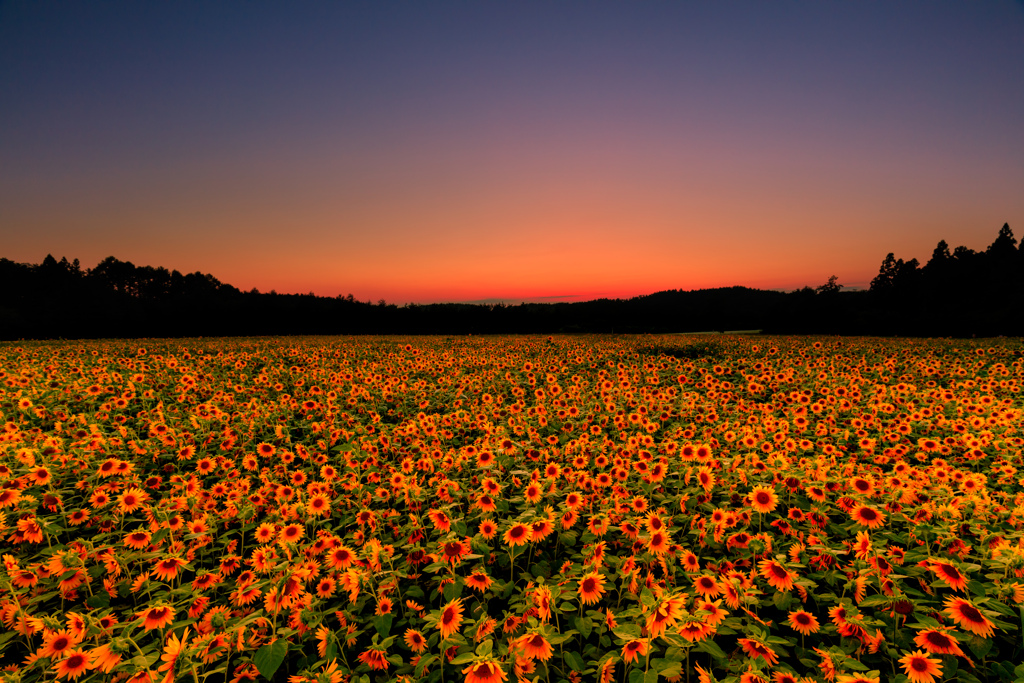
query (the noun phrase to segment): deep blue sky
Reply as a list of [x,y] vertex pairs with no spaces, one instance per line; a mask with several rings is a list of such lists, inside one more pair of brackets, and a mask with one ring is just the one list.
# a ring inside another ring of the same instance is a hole
[[35,263],[49,252],[93,264],[109,254],[141,264],[210,272],[237,286],[416,301],[545,296],[625,296],[663,289],[739,284],[784,288],[820,284],[833,272],[849,285],[866,285],[887,251],[924,260],[939,239],[981,250],[1005,221],[1024,235],[1024,8],[1013,2],[741,3],[593,2],[247,3],[6,3],[0,13],[0,256]]

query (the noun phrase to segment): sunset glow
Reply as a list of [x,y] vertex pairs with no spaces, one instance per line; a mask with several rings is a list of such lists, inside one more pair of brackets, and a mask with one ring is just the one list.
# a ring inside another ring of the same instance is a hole
[[243,290],[306,292],[392,302],[578,300],[735,285],[786,290],[823,284],[834,273],[847,288],[866,288],[887,252],[925,261],[938,240],[983,250],[1003,223],[1024,231],[1024,10],[1019,3],[709,5],[546,3],[321,4],[297,9],[284,4],[86,4],[55,6],[16,2],[0,5],[0,257],[37,264],[48,252],[93,266],[106,256],[185,272],[204,271]]

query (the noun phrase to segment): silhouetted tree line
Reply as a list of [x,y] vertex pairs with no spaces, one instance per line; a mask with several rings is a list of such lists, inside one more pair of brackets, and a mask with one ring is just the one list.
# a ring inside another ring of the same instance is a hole
[[449,304],[408,305],[362,302],[350,295],[334,297],[240,290],[208,274],[171,272],[162,267],[138,266],[109,257],[91,269],[82,269],[77,259],[71,262],[48,255],[41,264],[21,264],[0,257],[0,338],[10,339],[289,335],[294,334],[470,334],[575,332],[630,333],[759,329],[767,333],[944,336],[1024,335],[1024,253],[1006,224],[984,253],[958,247],[951,252],[943,240],[922,268],[916,259],[906,262],[889,253],[869,291],[845,291],[834,276],[821,286],[787,293],[736,287],[690,291],[669,290],[629,299],[603,299],[574,303],[499,305]]
[[983,252],[976,252],[961,245],[951,251],[944,239],[938,243],[927,263],[922,267],[916,258],[905,262],[889,252],[869,288],[876,308],[891,333],[927,336],[968,336],[1023,335],[1024,328],[1024,242],[1019,246],[1008,224],[1004,224],[993,243]]

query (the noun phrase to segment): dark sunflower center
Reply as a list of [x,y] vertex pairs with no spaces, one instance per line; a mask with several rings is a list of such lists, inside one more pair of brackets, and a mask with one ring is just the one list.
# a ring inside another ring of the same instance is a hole
[[970,605],[962,604],[959,610],[962,616],[969,621],[976,623],[982,623],[985,619],[977,609]]

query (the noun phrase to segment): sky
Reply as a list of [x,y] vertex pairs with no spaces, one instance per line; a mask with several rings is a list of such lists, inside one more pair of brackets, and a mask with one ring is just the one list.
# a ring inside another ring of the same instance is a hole
[[983,251],[1004,223],[1024,238],[1024,2],[714,2],[450,2],[13,2],[0,0],[0,257],[37,264],[49,253],[93,266],[108,255],[140,265],[209,273],[237,287],[393,302],[579,300],[736,285],[784,290],[823,284],[833,273],[844,286],[866,288],[887,253],[926,262],[938,240]]

